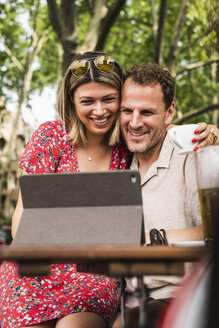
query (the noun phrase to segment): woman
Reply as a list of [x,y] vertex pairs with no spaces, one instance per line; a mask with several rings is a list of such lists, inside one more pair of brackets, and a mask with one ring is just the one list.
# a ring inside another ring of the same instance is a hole
[[[61,120],[42,124],[29,141],[26,147],[19,164],[25,174],[51,173],[126,169],[128,164],[130,155],[124,146],[119,143],[119,128],[118,121],[121,85],[123,76],[121,67],[113,58],[104,53],[89,52],[76,56],[66,72],[58,98],[58,110]],[[104,328],[110,323],[119,306],[119,291],[115,281],[105,276],[82,273],[78,273],[75,265],[51,265],[49,277],[24,278],[19,277],[16,264],[10,263],[4,263],[1,268],[0,281],[1,292],[0,299],[0,318],[1,328],[24,327],[30,326],[34,328],[85,328]],[[14,239],[23,209],[21,195],[19,195],[18,203],[13,216],[12,225],[12,234]],[[199,131],[206,130],[206,126],[202,126]]]
[[[58,98],[58,110],[61,120],[42,124],[29,141],[26,147],[19,164],[25,174],[50,173],[89,171],[98,171],[126,169],[129,158],[129,152],[119,144],[119,126],[118,121],[121,85],[123,76],[121,67],[113,58],[103,53],[88,52],[84,54],[76,56],[73,62],[66,72]],[[0,286],[2,290],[0,302],[0,314],[1,328],[23,327],[30,326],[36,328],[52,328],[85,327],[104,328],[110,323],[119,306],[119,291],[116,281],[105,276],[77,272],[76,265],[51,265],[49,277],[23,278],[18,276],[17,265],[10,263],[4,263],[2,267]],[[13,216],[12,225],[12,235],[14,239],[23,209],[21,196],[19,195],[18,203]]]

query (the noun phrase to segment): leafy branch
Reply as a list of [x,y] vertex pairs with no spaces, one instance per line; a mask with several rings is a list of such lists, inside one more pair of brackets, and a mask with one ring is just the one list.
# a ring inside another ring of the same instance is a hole
[[4,49],[6,53],[9,57],[11,60],[20,71],[23,71],[24,69],[24,67],[12,52],[7,45],[4,39],[1,37],[0,41],[4,47]]
[[173,36],[170,43],[170,47],[168,55],[167,54],[166,64],[171,73],[173,73],[173,68],[175,63],[176,57],[178,53],[178,42],[180,39],[182,31],[183,28],[185,23],[188,10],[190,4],[190,0],[182,0],[182,5],[175,24]]
[[203,67],[210,65],[214,63],[218,63],[219,61],[219,59],[214,59],[216,60],[213,60],[206,62],[201,61],[201,62],[194,63],[189,65],[185,68],[182,69],[177,72],[176,71],[176,76],[182,75],[183,73],[191,71],[198,68]]
[[192,48],[195,44],[197,44],[198,41],[202,39],[206,36],[210,34],[214,29],[215,31],[219,29],[219,18],[217,18],[211,27],[206,31],[200,35],[196,38],[195,39],[194,41],[190,43],[186,46],[179,49],[179,53],[183,53],[187,51]]
[[219,109],[219,103],[217,104],[213,104],[203,108],[204,109],[194,110],[184,115],[183,116],[183,117],[176,119],[174,119],[173,123],[180,124],[181,124],[187,121],[192,118],[204,113],[215,110],[215,109]]

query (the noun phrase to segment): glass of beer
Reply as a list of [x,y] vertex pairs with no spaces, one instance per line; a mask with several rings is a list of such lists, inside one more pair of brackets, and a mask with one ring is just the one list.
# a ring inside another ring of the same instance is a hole
[[212,246],[216,237],[216,226],[219,220],[219,145],[215,146],[210,146],[203,148],[199,149],[196,154],[196,164],[197,178],[198,188],[200,203],[201,214],[202,218],[203,228],[204,237],[206,246]]

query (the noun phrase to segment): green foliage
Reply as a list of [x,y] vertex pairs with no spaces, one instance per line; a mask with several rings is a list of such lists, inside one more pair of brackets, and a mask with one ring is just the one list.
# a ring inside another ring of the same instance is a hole
[[[219,59],[218,52],[216,51],[217,45],[216,33],[213,29],[209,34],[205,35],[206,31],[212,26],[216,18],[216,1],[197,1],[195,0],[191,2],[186,21],[181,39],[181,50],[177,56],[176,67],[176,71],[193,63],[202,62],[209,62],[210,60]],[[212,84],[212,66],[209,65],[204,67],[200,67],[184,74],[177,76],[177,98],[182,114],[195,109],[201,109],[211,104],[216,91]],[[187,123],[196,122],[202,120],[209,123],[212,122],[212,112],[209,112],[194,118]],[[219,85],[219,78],[217,78],[217,88]],[[196,42],[195,42],[198,38],[200,39]]]
[[147,1],[127,1],[127,4],[121,12],[116,22],[112,28],[108,37],[106,46],[105,50],[110,53],[117,58],[125,69],[134,64],[147,61],[153,61],[154,57],[154,44],[152,32],[152,23],[149,2]]
[[[38,14],[37,25],[37,34],[41,35],[45,29],[49,28],[50,32],[47,40],[43,46],[34,65],[35,69],[34,68],[33,80],[31,86],[31,92],[35,90],[43,90],[44,86],[54,84],[57,77],[57,48],[54,46],[57,42],[56,36],[52,30],[49,23],[47,6],[45,2],[41,0],[39,7],[36,9],[36,1],[32,0],[24,1],[25,0],[16,1],[10,0],[8,1],[2,1],[0,8],[0,34],[2,38],[0,41],[0,57],[1,61],[0,72],[0,95],[4,95],[7,99],[7,90],[11,90],[18,94],[23,82],[23,71],[22,69],[25,65],[28,54],[28,52],[33,49],[30,48],[32,39],[34,19],[34,15]],[[5,46],[10,50],[11,56],[5,51]],[[13,56],[21,66],[19,67],[11,57]]]
[[[208,33],[218,17],[218,0],[191,0],[184,25],[177,46],[177,55],[174,64],[174,71],[176,75],[176,98],[178,107],[181,113],[184,114],[195,109],[200,109],[212,104],[213,98],[218,88],[219,78],[217,74],[217,83],[215,87],[212,86],[212,65],[201,67],[180,74],[176,73],[192,64],[208,62],[219,59],[219,34],[213,29]],[[155,61],[155,37],[153,33],[153,18],[149,0],[127,0],[118,18],[108,34],[106,45],[104,50],[117,58],[125,70],[132,65],[136,63]],[[22,0],[0,0],[0,32],[6,44],[23,66],[31,39],[31,28],[33,20],[36,1],[30,0],[26,1]],[[54,86],[56,84],[60,60],[57,46],[58,40],[50,25],[48,38],[37,58],[30,91],[38,90],[41,92],[46,85]],[[6,89],[18,92],[22,82],[21,72],[4,50],[4,46],[0,46],[0,58],[1,62],[0,73],[0,95],[5,93]],[[175,30],[175,26],[180,10],[182,1],[169,0],[166,14],[165,27],[162,48],[162,65],[166,66],[172,38]],[[75,0],[79,46],[82,45],[85,39],[90,18],[87,1],[83,0]],[[38,33],[42,33],[49,26],[48,11],[46,0],[41,0],[39,10]],[[210,112],[192,120],[194,121],[201,120],[212,121],[212,113]],[[154,0],[158,23],[161,0]],[[108,8],[115,0],[108,0],[106,4]],[[23,25],[22,21],[28,22],[28,29]],[[61,1],[57,1],[60,8]]]
[[[134,1],[130,0],[121,12],[117,21],[111,30],[107,40],[106,51],[112,54],[121,62],[124,70],[136,63],[155,61],[155,45],[152,27],[153,23],[151,9],[148,1]],[[189,65],[201,62],[208,62],[219,57],[218,51],[219,46],[215,30],[205,33],[210,29],[217,18],[218,4],[216,0],[211,1],[199,0],[191,0],[186,19],[177,46],[177,55],[174,70],[176,73],[188,67]],[[204,66],[176,76],[176,99],[179,110],[183,114],[196,109],[201,109],[212,104],[213,98],[219,87],[219,76],[217,76],[217,84],[216,89],[212,87],[212,65]],[[167,9],[163,42],[163,65],[165,66],[166,61],[170,48],[170,44],[174,31],[177,19],[181,6],[181,1],[169,0]],[[209,123],[212,122],[212,111],[194,118],[188,122],[196,122],[204,120]],[[155,1],[157,17],[159,15],[160,1]]]

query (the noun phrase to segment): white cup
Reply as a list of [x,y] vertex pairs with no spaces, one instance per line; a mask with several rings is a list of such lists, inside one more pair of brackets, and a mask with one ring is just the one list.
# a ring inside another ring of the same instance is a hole
[[192,139],[196,137],[195,136],[194,131],[198,128],[198,124],[187,124],[189,125],[184,125],[171,128],[168,132],[169,137],[174,147],[180,155],[181,154],[185,154],[192,153],[195,146],[196,147],[198,143],[199,142],[192,142]]

